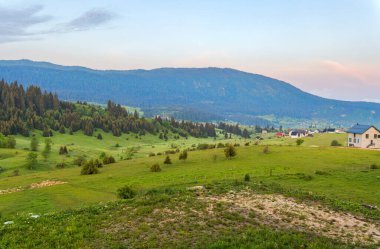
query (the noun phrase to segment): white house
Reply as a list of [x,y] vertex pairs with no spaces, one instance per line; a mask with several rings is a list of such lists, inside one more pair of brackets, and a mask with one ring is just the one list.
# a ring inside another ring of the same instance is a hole
[[289,136],[292,138],[299,138],[304,137],[308,135],[308,132],[304,130],[292,130],[289,132]]
[[348,146],[350,147],[365,148],[371,148],[380,149],[380,130],[374,126],[368,125],[362,125],[358,124],[349,129],[348,132]]

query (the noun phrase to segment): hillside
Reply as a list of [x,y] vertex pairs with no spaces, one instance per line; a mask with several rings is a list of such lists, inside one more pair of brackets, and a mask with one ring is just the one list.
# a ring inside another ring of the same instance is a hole
[[[104,103],[109,99],[121,104],[139,107],[150,115],[164,112],[177,115],[182,118],[190,117],[197,120],[202,119],[227,119],[250,124],[258,123],[262,124],[266,122],[260,117],[271,116],[271,122],[279,124],[286,120],[288,125],[295,125],[305,121],[310,122],[320,122],[348,126],[356,122],[376,124],[380,123],[380,104],[361,102],[352,102],[327,99],[306,93],[287,83],[260,75],[243,72],[231,69],[211,68],[166,68],[151,70],[107,71],[93,70],[81,67],[69,67],[56,65],[44,62],[35,62],[24,60],[18,61],[0,61],[0,77],[8,81],[16,81],[39,86],[49,91],[57,92],[62,99],[69,100],[77,100]],[[201,117],[196,117],[198,112]]]

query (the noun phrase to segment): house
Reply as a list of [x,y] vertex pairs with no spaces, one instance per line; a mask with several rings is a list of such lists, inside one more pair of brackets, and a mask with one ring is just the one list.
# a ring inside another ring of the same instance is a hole
[[289,132],[289,136],[292,138],[299,138],[307,136],[308,132],[304,130],[292,130]]
[[335,133],[336,131],[336,129],[334,128],[325,128],[323,131],[323,133]]
[[283,132],[278,132],[274,135],[278,138],[280,138],[285,137],[285,133]]
[[357,124],[348,130],[348,146],[350,147],[365,148],[375,148],[380,149],[380,130],[374,126],[368,125],[363,125]]

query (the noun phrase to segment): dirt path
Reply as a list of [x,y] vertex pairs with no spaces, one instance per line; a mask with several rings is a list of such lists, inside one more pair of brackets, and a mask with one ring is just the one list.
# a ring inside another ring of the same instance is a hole
[[247,190],[247,191],[237,193],[233,192],[224,195],[207,197],[199,197],[203,200],[211,203],[210,212],[214,203],[225,203],[234,211],[238,211],[246,214],[254,212],[258,222],[274,227],[284,229],[290,228],[302,231],[311,232],[335,239],[339,239],[343,241],[371,245],[380,245],[380,224],[372,223],[348,213],[334,211],[322,206],[309,204],[298,202],[294,199],[285,197],[281,195],[259,195]]
[[25,187],[21,187],[11,188],[3,190],[0,190],[0,195],[4,194],[8,194],[18,192],[23,191],[27,189],[31,189],[42,188],[51,186],[64,184],[68,182],[58,181],[47,180],[37,183],[33,183]]

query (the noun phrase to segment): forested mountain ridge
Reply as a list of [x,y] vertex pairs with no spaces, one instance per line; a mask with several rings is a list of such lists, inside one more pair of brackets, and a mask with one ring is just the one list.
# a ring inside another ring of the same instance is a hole
[[[323,98],[304,92],[288,83],[260,75],[243,72],[231,69],[213,68],[166,68],[151,70],[136,70],[122,71],[108,70],[102,71],[79,67],[69,67],[56,65],[44,62],[35,62],[24,60],[18,61],[0,61],[0,77],[8,81],[17,81],[29,84],[35,84],[49,91],[57,92],[61,98],[68,100],[77,100],[104,103],[109,99],[121,104],[139,107],[153,115],[159,109],[183,108],[185,113],[193,110],[190,114],[196,119],[195,110],[202,110],[202,115],[238,121],[242,123],[250,123],[263,122],[259,117],[272,115],[278,118],[285,118],[315,120],[323,120],[327,122],[348,126],[356,122],[376,124],[380,122],[380,104],[373,103],[341,101]],[[182,119],[187,117],[179,114]]]

